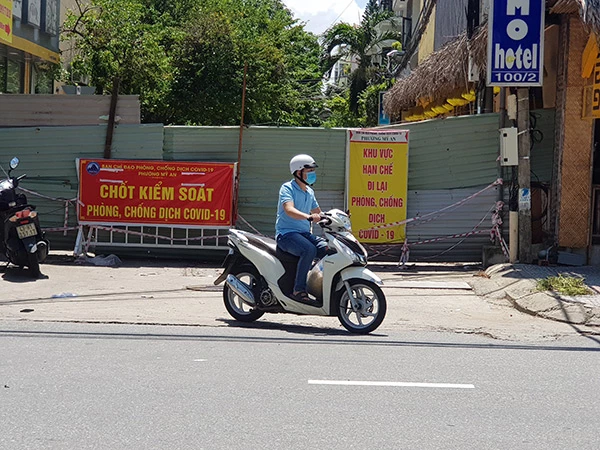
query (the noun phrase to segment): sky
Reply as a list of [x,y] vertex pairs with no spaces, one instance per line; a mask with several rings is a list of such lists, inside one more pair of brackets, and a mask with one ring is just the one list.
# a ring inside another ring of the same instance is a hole
[[321,34],[335,22],[358,23],[368,0],[283,0],[283,2],[294,14],[296,18],[306,23],[305,29],[316,34]]

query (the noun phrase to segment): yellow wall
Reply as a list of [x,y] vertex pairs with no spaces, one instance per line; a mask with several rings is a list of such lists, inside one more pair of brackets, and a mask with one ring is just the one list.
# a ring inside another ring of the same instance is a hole
[[[431,54],[434,50],[435,27],[436,15],[436,7],[434,7],[429,20],[428,24],[419,44],[418,58],[418,62],[420,63]],[[421,10],[423,6],[423,0],[421,0],[421,6]]]

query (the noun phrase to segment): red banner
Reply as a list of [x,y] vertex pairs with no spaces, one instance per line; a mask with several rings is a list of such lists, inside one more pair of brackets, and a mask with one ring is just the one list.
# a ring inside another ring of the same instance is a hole
[[234,164],[226,163],[212,163],[124,160],[100,160],[80,159],[79,164],[79,197],[78,218],[80,224],[136,224],[202,226],[232,226]]

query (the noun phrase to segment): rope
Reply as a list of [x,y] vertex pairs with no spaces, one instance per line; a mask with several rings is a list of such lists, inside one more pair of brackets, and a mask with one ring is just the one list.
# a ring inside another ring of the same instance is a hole
[[242,220],[244,224],[245,224],[255,233],[262,236],[266,236],[265,235],[261,233],[240,215],[238,215],[238,218]]
[[422,216],[418,216],[400,221],[395,222],[388,224],[381,225],[362,230],[360,231],[367,231],[388,228],[401,225],[408,224],[412,222],[419,221],[419,223],[424,223],[424,219],[435,216],[428,220],[429,221],[433,220],[449,210],[458,207],[492,188],[503,184],[503,179],[497,179],[496,181],[477,192],[453,204],[436,211],[426,214]]
[[67,232],[70,230],[78,229],[78,227],[68,227],[69,210],[69,206],[73,205],[78,200],[77,197],[72,199],[58,198],[47,196],[34,191],[29,190],[25,188],[19,186],[19,190],[23,191],[30,195],[52,201],[60,202],[64,202],[64,214],[63,227],[59,228],[44,228],[43,231],[49,232],[62,231],[64,236],[67,236]]

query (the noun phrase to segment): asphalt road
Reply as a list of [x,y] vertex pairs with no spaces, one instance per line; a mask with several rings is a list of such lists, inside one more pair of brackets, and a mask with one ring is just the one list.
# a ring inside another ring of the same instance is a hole
[[600,391],[597,384],[600,367],[600,345],[594,337],[568,336],[554,342],[537,343],[493,340],[483,336],[413,331],[360,336],[305,325],[241,326],[233,321],[224,327],[118,325],[0,321],[0,448],[5,449],[500,449],[598,449],[600,445]]

